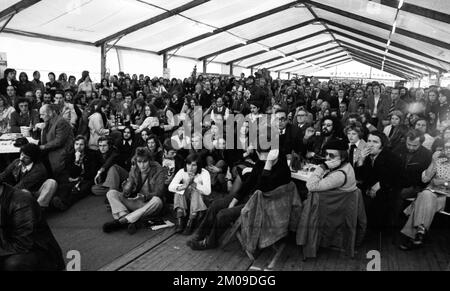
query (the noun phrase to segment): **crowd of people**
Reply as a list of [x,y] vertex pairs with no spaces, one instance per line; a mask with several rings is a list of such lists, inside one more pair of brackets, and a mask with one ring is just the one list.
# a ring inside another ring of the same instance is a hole
[[[300,169],[305,163],[317,165],[307,183],[296,183],[301,200],[305,200],[309,192],[335,191],[350,192],[361,189],[370,229],[402,233],[399,246],[405,250],[422,246],[435,214],[449,208],[450,184],[450,89],[434,86],[419,88],[392,87],[376,82],[362,84],[358,82],[326,81],[305,77],[288,80],[272,79],[267,70],[260,70],[253,75],[236,77],[197,75],[196,70],[186,79],[168,79],[120,73],[116,76],[107,76],[96,85],[86,70],[78,80],[73,76],[48,74],[48,82],[43,83],[37,70],[30,81],[26,73],[20,73],[17,81],[15,69],[7,69],[0,81],[0,133],[23,133],[24,127],[37,144],[23,137],[15,142],[20,148],[20,156],[9,163],[0,174],[0,207],[0,269],[61,268],[61,251],[45,221],[45,213],[49,211],[65,211],[81,199],[89,195],[103,196],[112,216],[111,221],[104,223],[103,232],[110,233],[124,229],[133,235],[151,218],[158,218],[172,210],[176,221],[176,233],[192,236],[187,243],[194,251],[217,247],[219,239],[230,225],[239,218],[242,210],[252,196],[271,191],[291,182],[291,172]],[[261,140],[270,139],[274,132],[278,142],[262,148]],[[228,122],[237,116],[244,116],[243,122]]]

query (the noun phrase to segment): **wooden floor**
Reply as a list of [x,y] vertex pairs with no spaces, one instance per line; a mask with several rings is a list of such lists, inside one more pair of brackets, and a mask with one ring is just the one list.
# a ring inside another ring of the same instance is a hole
[[49,223],[64,252],[71,250],[79,250],[82,257],[82,270],[125,271],[242,271],[263,270],[286,271],[335,271],[339,270],[356,271],[365,271],[370,260],[366,257],[368,252],[374,250],[379,251],[381,258],[381,271],[435,271],[450,270],[450,238],[449,221],[442,221],[447,218],[437,218],[437,224],[433,226],[430,236],[424,247],[413,251],[401,251],[392,242],[392,238],[387,236],[369,235],[363,245],[357,249],[357,254],[353,259],[335,250],[321,249],[315,259],[302,260],[301,249],[295,245],[294,237],[288,237],[277,243],[274,248],[268,248],[260,252],[253,263],[245,254],[237,241],[233,241],[224,249],[218,249],[203,251],[192,251],[186,244],[188,237],[174,233],[173,228],[154,231],[147,229],[141,229],[137,234],[130,236],[125,231],[107,235],[102,233],[101,225],[112,218],[103,205],[104,198],[90,197],[76,205],[66,213],[52,215],[49,219]]

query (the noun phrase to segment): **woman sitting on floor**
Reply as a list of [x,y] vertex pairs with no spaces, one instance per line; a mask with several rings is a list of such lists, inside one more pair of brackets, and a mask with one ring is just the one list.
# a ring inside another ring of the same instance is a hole
[[[211,195],[211,182],[209,172],[200,166],[200,156],[196,154],[191,154],[185,160],[186,164],[185,168],[179,170],[168,187],[169,191],[175,193],[174,200],[174,209],[176,212],[177,223],[176,232],[181,232],[184,230],[183,234],[188,235],[192,234],[194,228],[194,224],[199,214],[208,209],[203,200],[203,195]],[[187,215],[189,218],[185,227],[184,220]]]

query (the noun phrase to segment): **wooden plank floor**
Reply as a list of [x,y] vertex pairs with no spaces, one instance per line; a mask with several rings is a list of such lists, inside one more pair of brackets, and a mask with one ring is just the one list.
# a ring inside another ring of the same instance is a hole
[[247,271],[251,265],[251,262],[242,251],[236,241],[232,243],[225,249],[218,249],[202,251],[192,251],[186,244],[188,237],[177,234],[173,236],[123,268],[120,270],[129,271],[225,271],[229,270],[238,271]]
[[370,250],[380,250],[381,260],[381,270],[398,271],[450,270],[450,238],[449,221],[433,225],[430,235],[423,248],[407,252],[399,250],[397,245],[393,245],[391,237],[386,236],[368,235],[362,246],[358,248],[355,258],[350,258],[338,251],[326,249],[320,249],[317,258],[303,261],[301,250],[296,244],[293,236],[288,237],[277,243],[275,248],[270,247],[259,252],[253,262],[247,257],[236,240],[232,241],[226,248],[203,251],[193,251],[185,244],[189,237],[174,233],[173,228],[159,230],[141,229],[135,235],[131,236],[124,231],[111,234],[104,234],[101,230],[101,225],[112,218],[103,205],[104,198],[96,197],[88,197],[65,213],[51,215],[48,220],[54,234],[61,246],[65,255],[70,250],[79,250],[82,257],[82,270],[101,270],[110,271],[114,270],[135,271],[242,271],[251,270],[300,271],[335,271],[339,270],[354,271],[366,271],[369,260],[365,257]]

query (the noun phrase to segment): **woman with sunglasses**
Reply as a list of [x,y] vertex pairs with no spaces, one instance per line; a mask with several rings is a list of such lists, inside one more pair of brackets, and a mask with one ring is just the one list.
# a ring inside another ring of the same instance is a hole
[[357,190],[356,181],[354,170],[348,160],[348,143],[340,139],[334,138],[329,140],[324,147],[325,153],[325,162],[316,167],[306,185],[307,189],[312,192],[317,192],[335,190],[346,192],[349,192]]

